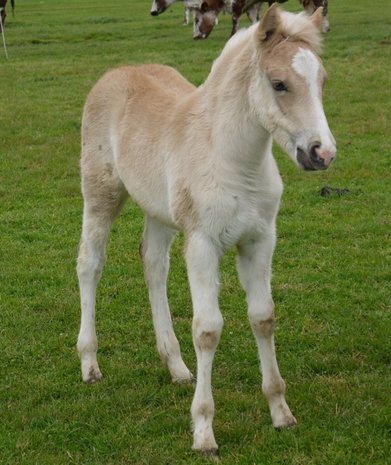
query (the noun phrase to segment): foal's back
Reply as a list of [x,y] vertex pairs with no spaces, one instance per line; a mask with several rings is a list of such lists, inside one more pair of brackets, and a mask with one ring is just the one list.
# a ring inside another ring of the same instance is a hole
[[147,123],[156,130],[161,124],[162,115],[170,113],[170,107],[175,106],[178,99],[196,88],[175,70],[167,66],[153,64],[138,66],[125,66],[107,72],[95,85],[88,96],[83,115],[83,142],[92,142],[89,138],[92,130],[96,136],[94,128],[98,129],[101,136],[102,129],[106,129],[113,134],[114,129],[124,124],[123,119],[128,124],[137,119],[139,128],[141,123]]
[[[119,205],[121,198],[126,196],[126,190],[138,204],[152,215],[161,211],[167,211],[167,195],[162,174],[164,150],[162,140],[172,124],[172,116],[177,114],[176,110],[186,96],[193,92],[196,88],[171,67],[159,65],[145,65],[141,66],[125,66],[107,72],[94,87],[88,96],[83,115],[82,128],[82,155],[81,162],[83,191],[85,196],[95,203],[103,202],[103,198],[114,198]],[[152,184],[154,200],[147,193]],[[145,203],[147,198],[153,206],[153,212]]]

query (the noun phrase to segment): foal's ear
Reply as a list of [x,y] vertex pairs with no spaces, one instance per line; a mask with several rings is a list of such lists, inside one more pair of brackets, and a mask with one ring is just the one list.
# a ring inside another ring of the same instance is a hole
[[311,20],[316,27],[321,30],[322,28],[322,21],[323,11],[323,7],[320,7],[315,10],[315,11],[311,16]]
[[262,18],[258,27],[257,32],[257,39],[258,43],[265,44],[273,37],[277,30],[280,24],[280,15],[277,3],[273,3],[268,9]]

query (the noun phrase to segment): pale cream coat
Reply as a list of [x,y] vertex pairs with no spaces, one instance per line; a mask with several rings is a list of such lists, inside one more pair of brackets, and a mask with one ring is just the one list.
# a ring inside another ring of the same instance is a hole
[[335,142],[329,129],[322,105],[322,88],[325,78],[325,71],[315,51],[319,46],[320,14],[311,20],[285,13],[272,6],[265,15],[261,23],[235,35],[227,44],[204,84],[197,89],[172,68],[158,65],[131,66],[109,71],[95,86],[88,97],[83,114],[81,171],[84,201],[83,228],[78,261],[82,315],[78,344],[83,380],[93,383],[102,377],[96,358],[97,342],[95,327],[95,292],[105,257],[105,246],[111,225],[129,194],[145,212],[146,222],[141,250],[159,353],[175,382],[189,382],[194,378],[182,360],[178,341],[173,331],[166,293],[169,247],[177,231],[182,229],[186,238],[185,254],[193,305],[193,337],[197,358],[197,383],[191,410],[194,430],[194,449],[209,452],[217,451],[212,425],[214,406],[211,388],[211,371],[214,354],[221,335],[223,320],[218,303],[219,284],[218,273],[219,261],[224,251],[233,246],[238,246],[238,269],[241,282],[247,294],[248,315],[259,350],[264,390],[275,427],[290,427],[296,422],[285,400],[285,384],[279,373],[274,346],[274,307],[270,287],[272,257],[275,243],[275,222],[282,190],[282,182],[272,154],[273,137],[297,164],[307,170],[327,168],[335,156]]

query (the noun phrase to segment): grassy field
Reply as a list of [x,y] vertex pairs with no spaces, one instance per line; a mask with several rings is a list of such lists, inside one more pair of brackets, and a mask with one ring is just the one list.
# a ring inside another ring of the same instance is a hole
[[[1,465],[84,465],[199,464],[209,462],[190,451],[189,410],[194,386],[173,386],[156,353],[148,300],[138,250],[144,219],[138,208],[129,202],[113,229],[108,251],[109,257],[98,293],[97,326],[100,343],[99,359],[105,380],[88,387],[81,382],[75,346],[79,323],[79,301],[75,265],[82,211],[79,183],[80,118],[84,100],[91,86],[106,69],[127,63],[158,62],[174,66],[196,85],[202,83],[230,32],[229,16],[224,17],[206,42],[193,42],[190,29],[181,26],[183,8],[179,4],[160,18],[149,17],[150,0],[69,0],[18,0],[15,19],[9,10],[6,32],[9,60],[0,52],[0,459]],[[267,406],[261,392],[256,349],[247,320],[244,297],[236,276],[233,252],[227,255],[222,266],[221,306],[226,323],[214,365],[215,431],[222,463],[252,465],[383,465],[391,463],[390,335],[391,331],[391,191],[391,12],[388,0],[366,1],[330,0],[331,32],[327,35],[323,57],[329,76],[325,99],[326,112],[338,146],[338,160],[328,172],[306,173],[298,170],[276,147],[276,154],[285,185],[278,225],[278,246],[275,254],[273,283],[277,314],[277,342],[280,367],[288,385],[287,398],[299,425],[290,431],[277,432],[272,428]],[[169,294],[176,331],[188,366],[194,370],[195,360],[191,339],[191,307],[180,237],[173,247]],[[319,190],[326,185],[350,190],[345,196],[320,197]],[[285,7],[297,11],[299,2],[290,0]]]

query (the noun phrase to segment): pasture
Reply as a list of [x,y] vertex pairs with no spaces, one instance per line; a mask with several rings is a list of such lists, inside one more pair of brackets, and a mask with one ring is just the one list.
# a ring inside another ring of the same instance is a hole
[[[148,299],[138,249],[144,222],[139,208],[129,201],[113,228],[108,249],[108,258],[97,295],[97,330],[100,344],[98,356],[104,379],[93,386],[82,384],[75,345],[79,326],[79,297],[75,266],[81,227],[82,202],[79,177],[80,123],[84,99],[94,83],[109,68],[130,63],[164,63],[175,67],[194,84],[201,85],[228,37],[231,26],[229,16],[223,16],[207,41],[192,41],[190,29],[182,26],[183,8],[179,4],[158,18],[149,16],[150,0],[70,1],[19,0],[14,19],[9,8],[6,31],[9,61],[0,50],[0,350],[0,464],[5,465],[81,465],[202,464],[210,460],[192,453],[189,412],[194,386],[174,386],[157,353]],[[326,113],[338,146],[337,162],[326,172],[300,172],[277,146],[275,152],[285,187],[278,223],[278,239],[273,268],[273,293],[276,306],[276,348],[281,372],[287,383],[287,400],[299,423],[294,429],[278,432],[273,429],[261,386],[255,343],[247,320],[245,298],[237,277],[233,252],[227,255],[222,262],[220,302],[225,324],[213,369],[213,390],[216,407],[214,427],[222,464],[359,465],[391,463],[391,342],[391,237],[390,173],[391,169],[391,13],[388,0],[377,0],[376,7],[366,1],[329,0],[331,31],[326,37],[323,58],[329,77],[324,98]],[[186,364],[195,372],[195,357],[191,339],[191,304],[183,258],[183,240],[180,236],[172,248],[169,294],[174,324]],[[343,194],[319,195],[323,186],[349,190]],[[298,12],[298,1],[290,0],[283,7]]]

